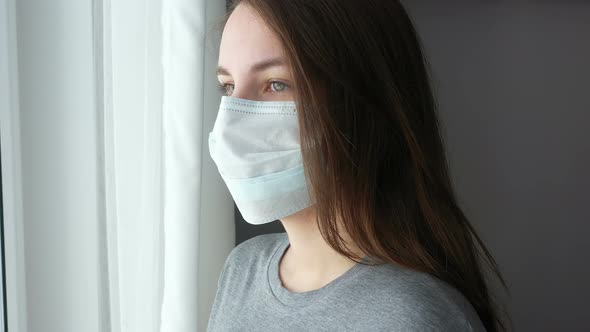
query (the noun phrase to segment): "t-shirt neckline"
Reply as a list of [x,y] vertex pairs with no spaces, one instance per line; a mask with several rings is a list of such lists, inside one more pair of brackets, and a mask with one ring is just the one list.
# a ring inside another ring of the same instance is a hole
[[[285,234],[285,237],[277,247],[271,256],[267,269],[268,280],[271,291],[278,300],[286,306],[295,307],[304,307],[326,297],[338,289],[352,282],[354,278],[358,275],[360,271],[364,270],[369,266],[357,263],[342,274],[321,288],[304,292],[294,292],[284,287],[280,279],[279,272],[279,264],[281,259],[290,245],[288,238]],[[369,257],[365,256],[362,262],[367,262]]]

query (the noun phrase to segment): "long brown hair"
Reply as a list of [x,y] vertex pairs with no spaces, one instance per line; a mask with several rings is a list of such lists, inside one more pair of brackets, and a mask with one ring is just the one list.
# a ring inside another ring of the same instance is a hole
[[484,277],[481,258],[509,291],[495,261],[458,205],[450,177],[443,141],[439,129],[436,101],[431,88],[429,66],[423,54],[421,43],[410,17],[401,4],[395,0],[236,0],[231,3],[223,24],[238,4],[248,3],[278,36],[282,42],[289,59],[297,94],[295,98],[300,124],[300,135],[305,174],[311,185],[310,194],[315,197],[320,234],[332,248],[357,263],[363,263],[346,245],[338,228],[343,227],[359,249],[380,263],[393,263],[433,275],[455,287],[471,302],[487,330],[496,331],[506,327]]

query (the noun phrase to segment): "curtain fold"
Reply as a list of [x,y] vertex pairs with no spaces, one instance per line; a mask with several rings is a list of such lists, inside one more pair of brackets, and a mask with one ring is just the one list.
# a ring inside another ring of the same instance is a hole
[[204,331],[215,294],[218,278],[226,256],[234,246],[234,217],[233,202],[210,157],[206,139],[215,119],[220,98],[216,85],[215,75],[219,37],[212,29],[212,23],[224,14],[225,2],[212,0],[133,0],[121,2],[103,0],[104,22],[104,133],[106,253],[109,323],[113,332],[141,331],[184,332]]
[[160,0],[131,0],[122,2],[116,1],[104,1],[104,52],[105,88],[104,137],[107,238],[109,314],[111,331],[158,331],[161,307],[163,264],[163,231],[162,112],[162,75],[160,66],[161,48],[161,34],[157,28],[160,16]]
[[[217,44],[210,23],[224,15],[225,2],[212,0],[163,0],[162,7],[163,54],[162,61],[164,80],[163,116],[164,132],[164,191],[165,199],[164,216],[165,258],[161,332],[201,331],[205,329],[215,289],[218,274],[226,255],[233,245],[233,232],[219,232],[220,226],[231,226],[233,222],[233,203],[210,160],[206,139],[214,120],[221,95],[217,94],[215,73],[217,58]],[[218,227],[208,227],[215,222]]]

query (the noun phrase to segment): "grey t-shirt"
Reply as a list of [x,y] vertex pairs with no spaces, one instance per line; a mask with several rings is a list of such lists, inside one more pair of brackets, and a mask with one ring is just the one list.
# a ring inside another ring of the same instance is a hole
[[233,249],[227,258],[218,282],[218,286],[207,327],[207,332],[228,331],[396,331],[486,331],[474,309],[462,294],[446,283],[428,274],[389,264],[374,266],[357,264],[329,283],[319,289],[303,292],[292,292],[283,286],[279,277],[279,262],[289,245],[287,233],[274,233],[257,236],[241,243]]

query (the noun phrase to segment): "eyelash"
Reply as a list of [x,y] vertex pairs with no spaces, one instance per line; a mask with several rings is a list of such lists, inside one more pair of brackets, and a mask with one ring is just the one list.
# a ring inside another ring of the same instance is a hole
[[[290,87],[288,84],[282,81],[276,80],[270,80],[267,82],[269,87],[271,85],[274,83],[280,83],[284,85],[284,87],[283,91],[277,91],[279,92],[270,91],[273,93],[282,93]],[[218,89],[221,94],[226,95],[227,95],[227,87],[228,85],[232,85],[234,84],[226,83],[218,83]]]

